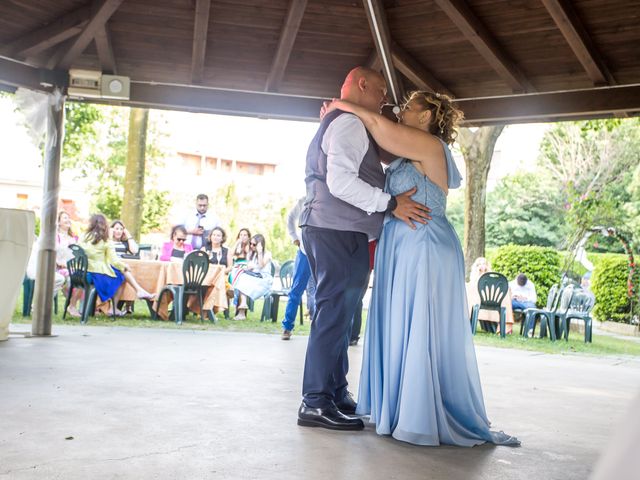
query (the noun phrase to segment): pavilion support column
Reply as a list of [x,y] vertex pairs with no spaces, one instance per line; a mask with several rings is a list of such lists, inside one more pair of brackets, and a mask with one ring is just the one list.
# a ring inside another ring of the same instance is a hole
[[56,244],[55,239],[57,218],[57,208],[59,199],[61,154],[64,131],[64,97],[58,88],[49,96],[47,131],[46,136],[43,198],[41,215],[40,248],[38,255],[37,274],[35,284],[32,329],[32,336],[50,336],[52,327],[53,305],[53,295],[56,253]]

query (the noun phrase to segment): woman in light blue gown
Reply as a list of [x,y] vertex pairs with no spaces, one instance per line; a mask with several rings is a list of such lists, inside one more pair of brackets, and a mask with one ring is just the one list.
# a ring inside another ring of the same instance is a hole
[[467,310],[463,254],[458,237],[445,215],[448,189],[460,187],[461,179],[448,146],[455,139],[455,129],[462,116],[447,96],[415,91],[404,106],[398,124],[356,105],[336,100],[328,107],[354,113],[361,119],[380,147],[400,157],[389,166],[385,190],[394,196],[416,187],[412,198],[430,208],[432,219],[426,224],[409,225],[395,218],[387,219],[376,252],[374,283],[365,336],[363,361],[356,414],[370,415],[370,421],[375,424],[377,433],[415,444],[473,446],[487,442],[508,445],[519,445],[519,440],[502,432],[491,431],[485,408]]

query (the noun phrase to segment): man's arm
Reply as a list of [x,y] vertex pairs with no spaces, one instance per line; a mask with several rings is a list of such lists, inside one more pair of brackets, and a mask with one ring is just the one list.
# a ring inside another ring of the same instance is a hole
[[350,114],[343,114],[333,121],[326,130],[321,146],[327,155],[327,185],[331,194],[340,199],[370,214],[376,212],[385,211],[390,200],[391,196],[380,189],[365,182],[357,176],[363,159],[369,147],[369,141],[363,124],[358,118]]
[[299,245],[300,240],[298,236],[298,228],[299,220],[302,209],[304,202],[304,198],[298,200],[298,202],[294,206],[289,212],[287,218],[287,230],[294,244]]
[[395,197],[361,180],[357,175],[362,161],[369,147],[369,140],[363,124],[356,116],[348,114],[342,114],[330,124],[325,133],[322,144],[323,149],[327,154],[327,184],[332,195],[363,210],[368,213],[390,211],[393,215],[407,223],[411,228],[415,228],[414,221],[424,224],[430,219],[428,208],[410,198],[415,188]]

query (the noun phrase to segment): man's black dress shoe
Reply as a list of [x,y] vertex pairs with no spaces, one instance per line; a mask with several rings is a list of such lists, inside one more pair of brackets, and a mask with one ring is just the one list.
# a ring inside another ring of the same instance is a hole
[[349,417],[340,412],[334,405],[324,408],[314,408],[308,407],[303,401],[298,412],[298,425],[302,426],[328,428],[326,429],[351,431],[364,429],[364,424],[361,419]]
[[340,401],[335,403],[340,412],[344,414],[351,415],[355,414],[357,405],[350,392],[347,392],[343,399]]

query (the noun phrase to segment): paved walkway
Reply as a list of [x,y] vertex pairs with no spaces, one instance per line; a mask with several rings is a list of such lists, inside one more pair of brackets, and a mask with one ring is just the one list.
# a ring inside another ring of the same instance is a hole
[[[586,479],[612,431],[612,425],[626,408],[640,385],[640,360],[547,354],[481,347],[477,349],[488,413],[495,427],[516,435],[524,442],[521,448],[482,446],[469,449],[450,447],[429,448],[413,446],[375,435],[375,430],[347,433],[297,427],[296,418],[306,338],[296,337],[285,343],[275,335],[142,329],[57,326],[55,338],[13,338],[0,344],[0,479],[262,479],[451,479]],[[355,391],[362,347],[351,348],[353,390]]]

